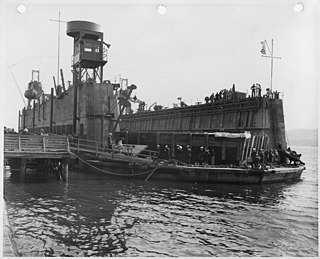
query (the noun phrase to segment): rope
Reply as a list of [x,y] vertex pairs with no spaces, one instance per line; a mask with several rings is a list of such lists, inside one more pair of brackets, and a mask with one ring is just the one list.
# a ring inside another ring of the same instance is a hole
[[97,170],[106,174],[114,175],[119,176],[135,176],[140,175],[147,174],[155,170],[156,169],[149,170],[144,172],[133,174],[123,174],[111,173],[113,172],[103,170],[89,163],[83,159],[82,159],[78,156],[76,154],[76,158],[77,158],[81,161],[93,168]]
[[24,99],[19,86],[13,73],[11,69],[11,66],[8,66],[8,67],[13,78],[15,82],[16,86],[18,89],[21,97],[25,105],[26,108],[27,106],[27,105]]
[[158,165],[157,167],[153,169],[151,173],[149,174],[145,180],[145,182],[147,182],[149,178],[153,175],[158,168]]
[[26,192],[12,184],[11,183],[5,182],[5,186],[6,184],[9,188],[10,187],[18,192],[18,193],[23,194],[26,196],[31,197],[32,197],[32,195]]

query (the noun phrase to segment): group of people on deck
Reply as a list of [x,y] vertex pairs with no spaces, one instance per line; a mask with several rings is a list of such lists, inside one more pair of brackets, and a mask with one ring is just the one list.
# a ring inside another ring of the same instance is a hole
[[[194,153],[191,146],[189,145],[184,146],[184,147],[180,145],[175,145],[173,153],[169,145],[163,145],[165,146],[157,145],[158,159],[163,159],[169,161],[172,159],[176,160],[178,162],[191,165],[191,164],[202,165],[214,165],[215,163],[215,152],[214,148],[212,148],[201,146],[198,150],[194,150]],[[192,154],[197,152],[197,156],[195,158]]]
[[[206,96],[205,99],[206,104],[211,103],[220,102],[218,101],[232,100],[236,98],[236,95],[235,84],[233,84],[232,88],[228,89],[223,89],[216,93],[212,93],[210,96]],[[249,98],[262,97],[265,97],[273,99],[279,99],[279,95],[281,93],[276,90],[277,91],[273,91],[269,88],[266,88],[266,93],[262,96],[262,88],[260,84],[259,83],[255,83],[250,87],[251,91],[251,97],[249,94]]]
[[294,164],[294,165],[305,164],[300,160],[301,154],[297,154],[296,150],[292,152],[289,146],[286,151],[283,149],[281,144],[278,144],[278,148],[276,149],[272,149],[266,150],[260,149],[258,152],[256,148],[252,148],[251,157],[251,162],[252,168],[258,168],[262,167],[262,168],[269,164],[285,164],[283,165],[295,163]]
[[[253,84],[250,89],[251,89],[251,97],[261,97],[262,89],[261,85],[258,83],[254,84]],[[281,93],[277,91],[277,90],[273,92],[272,91],[270,88],[266,88],[266,94],[262,96],[265,97],[273,99],[279,99],[279,95]]]
[[231,100],[235,98],[235,84],[233,84],[232,88],[228,90],[226,89],[220,90],[220,91],[216,93],[212,93],[209,98],[209,96],[207,96],[205,98],[205,102],[207,103],[211,102],[212,103],[224,100]]

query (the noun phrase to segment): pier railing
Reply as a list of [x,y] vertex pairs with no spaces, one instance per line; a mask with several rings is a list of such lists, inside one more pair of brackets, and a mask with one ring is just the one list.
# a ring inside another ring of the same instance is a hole
[[108,156],[112,155],[113,157],[119,155],[125,155],[131,157],[135,157],[155,159],[158,152],[146,149],[147,146],[143,145],[135,145],[129,144],[117,145],[113,144],[111,145],[107,145],[103,142],[95,141],[84,139],[79,138],[69,137],[69,143],[71,151],[77,153],[87,153],[92,154],[96,156]]
[[39,152],[37,153],[54,152],[70,152],[68,140],[67,136],[55,135],[32,135],[10,134],[4,134],[4,153],[17,152],[27,152],[32,153]]

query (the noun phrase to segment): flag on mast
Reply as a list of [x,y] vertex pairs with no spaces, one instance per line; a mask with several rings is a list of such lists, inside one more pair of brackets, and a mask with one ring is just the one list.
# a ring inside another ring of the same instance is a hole
[[265,55],[266,54],[266,50],[265,41],[262,41],[261,44],[262,44],[262,48],[260,52]]

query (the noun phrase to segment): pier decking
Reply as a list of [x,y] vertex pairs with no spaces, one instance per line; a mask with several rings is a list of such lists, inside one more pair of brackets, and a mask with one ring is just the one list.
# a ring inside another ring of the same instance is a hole
[[31,135],[9,134],[4,134],[4,158],[64,158],[70,155],[69,143],[66,136],[52,135]]
[[51,135],[31,135],[9,134],[4,134],[4,157],[8,162],[11,168],[11,172],[15,172],[15,175],[19,174],[22,179],[26,177],[29,172],[37,172],[39,176],[48,176],[53,172],[60,175],[60,179],[67,179],[68,175],[68,159],[70,158],[71,154],[69,146],[69,142],[67,136]]

